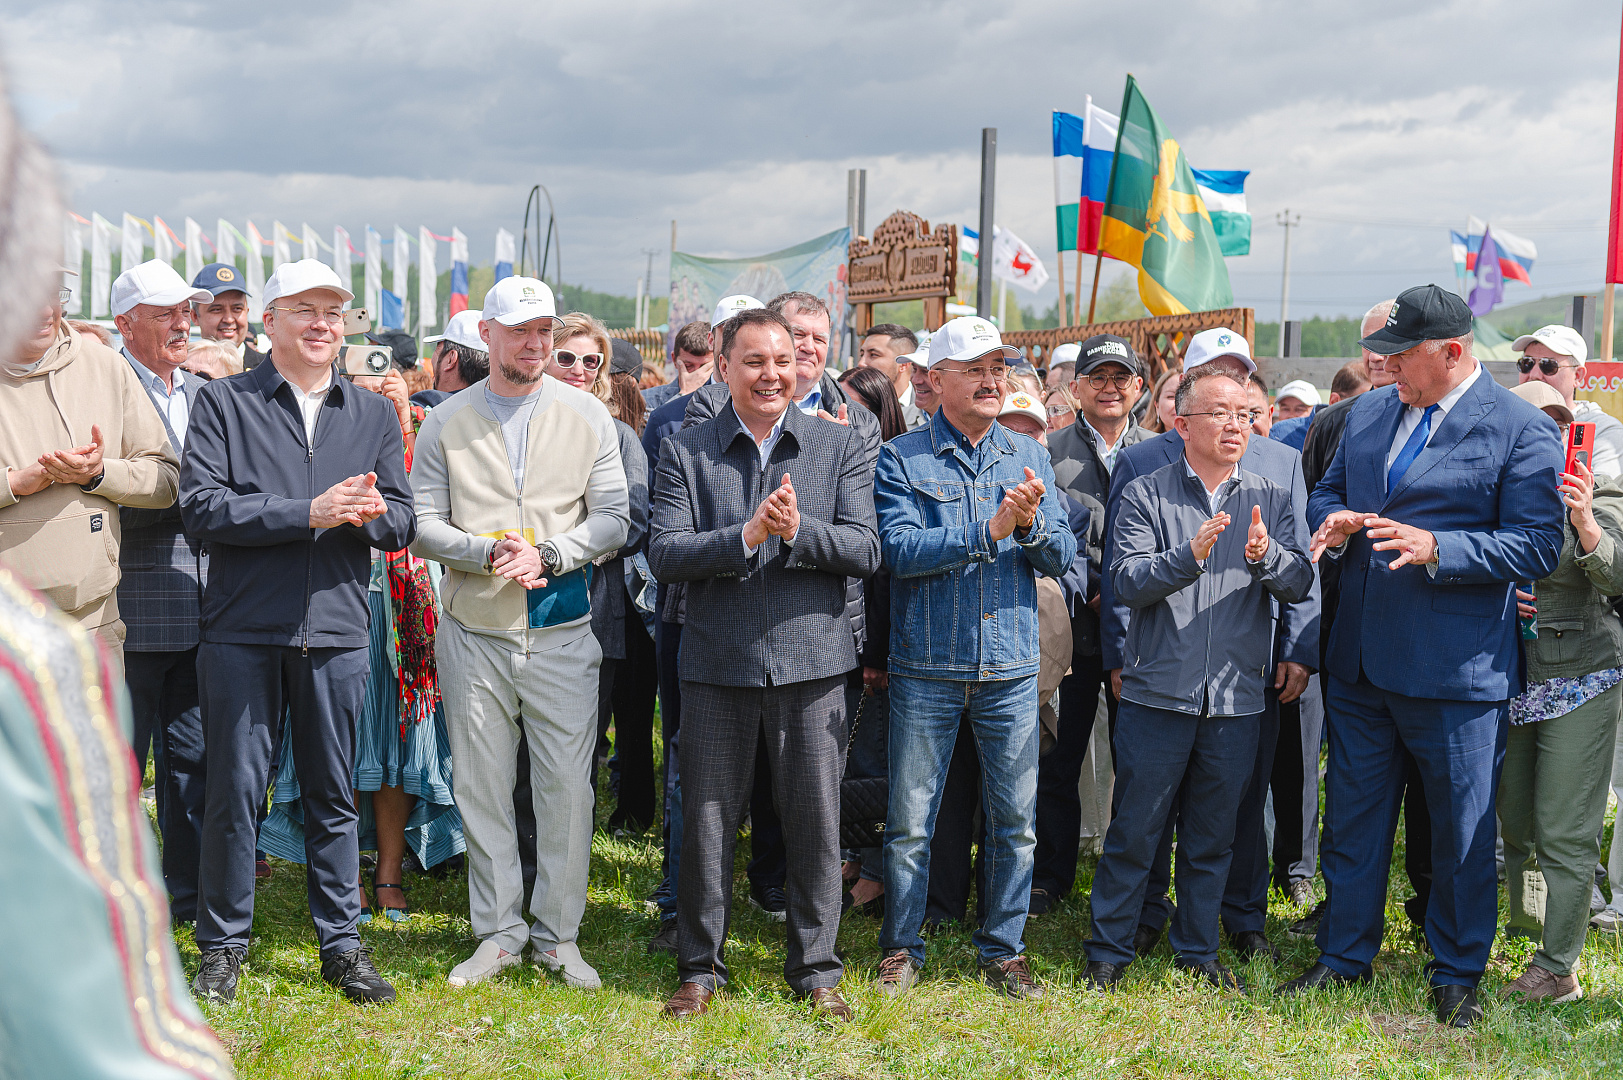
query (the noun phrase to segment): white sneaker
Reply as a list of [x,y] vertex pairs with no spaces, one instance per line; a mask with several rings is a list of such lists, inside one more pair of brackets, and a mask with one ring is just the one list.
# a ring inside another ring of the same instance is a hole
[[602,984],[600,977],[596,970],[583,959],[575,942],[560,942],[550,950],[544,950],[539,947],[532,948],[532,961],[538,966],[559,974],[568,986],[585,990],[599,990]]
[[471,957],[452,968],[447,981],[452,987],[464,987],[488,980],[505,968],[519,964],[521,960],[520,955],[504,953],[495,941],[488,940],[481,943]]
[[1623,930],[1623,911],[1609,905],[1590,919],[1590,926],[1598,930],[1611,933],[1618,933]]

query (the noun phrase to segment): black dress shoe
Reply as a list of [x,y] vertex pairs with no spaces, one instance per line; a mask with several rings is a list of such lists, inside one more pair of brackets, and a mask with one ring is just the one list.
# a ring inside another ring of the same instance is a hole
[[1088,962],[1083,978],[1083,983],[1087,988],[1099,991],[1111,990],[1124,976],[1126,966],[1100,961]]
[[658,933],[647,943],[647,951],[651,954],[663,953],[673,956],[677,955],[677,920],[673,918],[662,920]]
[[1246,993],[1248,989],[1242,977],[1215,960],[1211,960],[1198,965],[1177,964],[1178,969],[1208,982],[1215,987],[1221,990]]
[[1321,900],[1311,911],[1300,919],[1290,924],[1287,931],[1292,937],[1311,938],[1315,937],[1318,926],[1328,907],[1328,900]]
[[1244,931],[1230,937],[1235,951],[1243,962],[1261,958],[1277,964],[1282,959],[1279,952],[1262,931]]
[[1367,972],[1356,977],[1348,977],[1321,963],[1316,963],[1303,974],[1283,984],[1276,989],[1276,993],[1283,996],[1291,996],[1310,990],[1326,987],[1341,987],[1357,985],[1369,982],[1372,975]]
[[370,957],[370,948],[360,947],[322,961],[321,974],[324,981],[342,991],[349,1000],[360,1004],[387,1003],[395,1000],[395,990],[377,971]]
[[1141,958],[1146,956],[1154,950],[1159,942],[1162,931],[1158,928],[1140,924],[1135,932],[1134,941],[1134,951],[1136,956]]
[[234,1000],[244,956],[242,951],[232,948],[210,949],[203,953],[201,966],[191,985],[192,992],[202,1001],[228,1004]]
[[1431,994],[1439,1023],[1456,1028],[1467,1028],[1483,1017],[1475,987],[1456,985],[1436,985],[1431,988]]

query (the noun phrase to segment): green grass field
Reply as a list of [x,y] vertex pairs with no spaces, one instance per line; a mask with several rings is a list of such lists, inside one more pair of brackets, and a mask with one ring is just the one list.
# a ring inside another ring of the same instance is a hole
[[[235,1004],[205,1010],[245,1077],[700,1077],[704,1078],[855,1077],[1389,1077],[1488,1076],[1623,1077],[1623,953],[1616,938],[1592,933],[1586,951],[1582,1002],[1546,1007],[1500,1004],[1493,992],[1520,971],[1531,950],[1525,942],[1499,942],[1484,987],[1487,1018],[1469,1033],[1450,1033],[1431,1020],[1422,969],[1426,957],[1398,906],[1406,888],[1398,868],[1375,984],[1286,1002],[1270,991],[1311,962],[1316,950],[1283,932],[1293,913],[1276,905],[1269,932],[1287,956],[1279,969],[1262,961],[1240,968],[1254,989],[1246,998],[1205,989],[1176,973],[1164,942],[1150,959],[1134,964],[1119,991],[1104,997],[1080,988],[1091,862],[1084,859],[1080,889],[1056,911],[1027,925],[1027,946],[1048,997],[1033,1005],[1005,1003],[979,983],[968,928],[935,934],[923,983],[900,1002],[887,1002],[874,991],[878,920],[847,915],[838,940],[848,968],[843,988],[859,1015],[847,1026],[812,1018],[783,984],[784,930],[748,905],[742,857],[736,866],[734,919],[727,951],[735,980],[706,1017],[681,1025],[661,1019],[659,1006],[676,985],[674,960],[644,951],[657,922],[643,902],[658,882],[657,833],[625,843],[600,832],[594,840],[590,895],[580,947],[604,978],[601,993],[577,992],[528,964],[466,991],[447,987],[446,973],[473,950],[464,878],[409,877],[414,916],[400,925],[377,920],[361,931],[400,997],[393,1006],[358,1009],[322,983],[300,866],[282,863],[258,892],[256,935]],[[189,976],[199,960],[189,928],[177,937]]]

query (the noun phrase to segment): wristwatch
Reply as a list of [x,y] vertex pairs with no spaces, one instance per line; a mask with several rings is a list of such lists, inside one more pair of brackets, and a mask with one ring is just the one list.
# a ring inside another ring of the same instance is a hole
[[561,556],[551,541],[543,541],[537,548],[547,573],[551,574],[556,573],[561,563]]

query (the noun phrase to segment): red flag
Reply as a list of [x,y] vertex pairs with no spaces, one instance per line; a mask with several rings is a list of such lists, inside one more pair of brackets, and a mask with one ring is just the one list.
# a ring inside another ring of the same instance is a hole
[[1623,282],[1623,246],[1620,242],[1620,232],[1623,228],[1623,50],[1620,50],[1619,79],[1619,102],[1614,117],[1614,151],[1609,220],[1609,240],[1605,281],[1609,284]]

